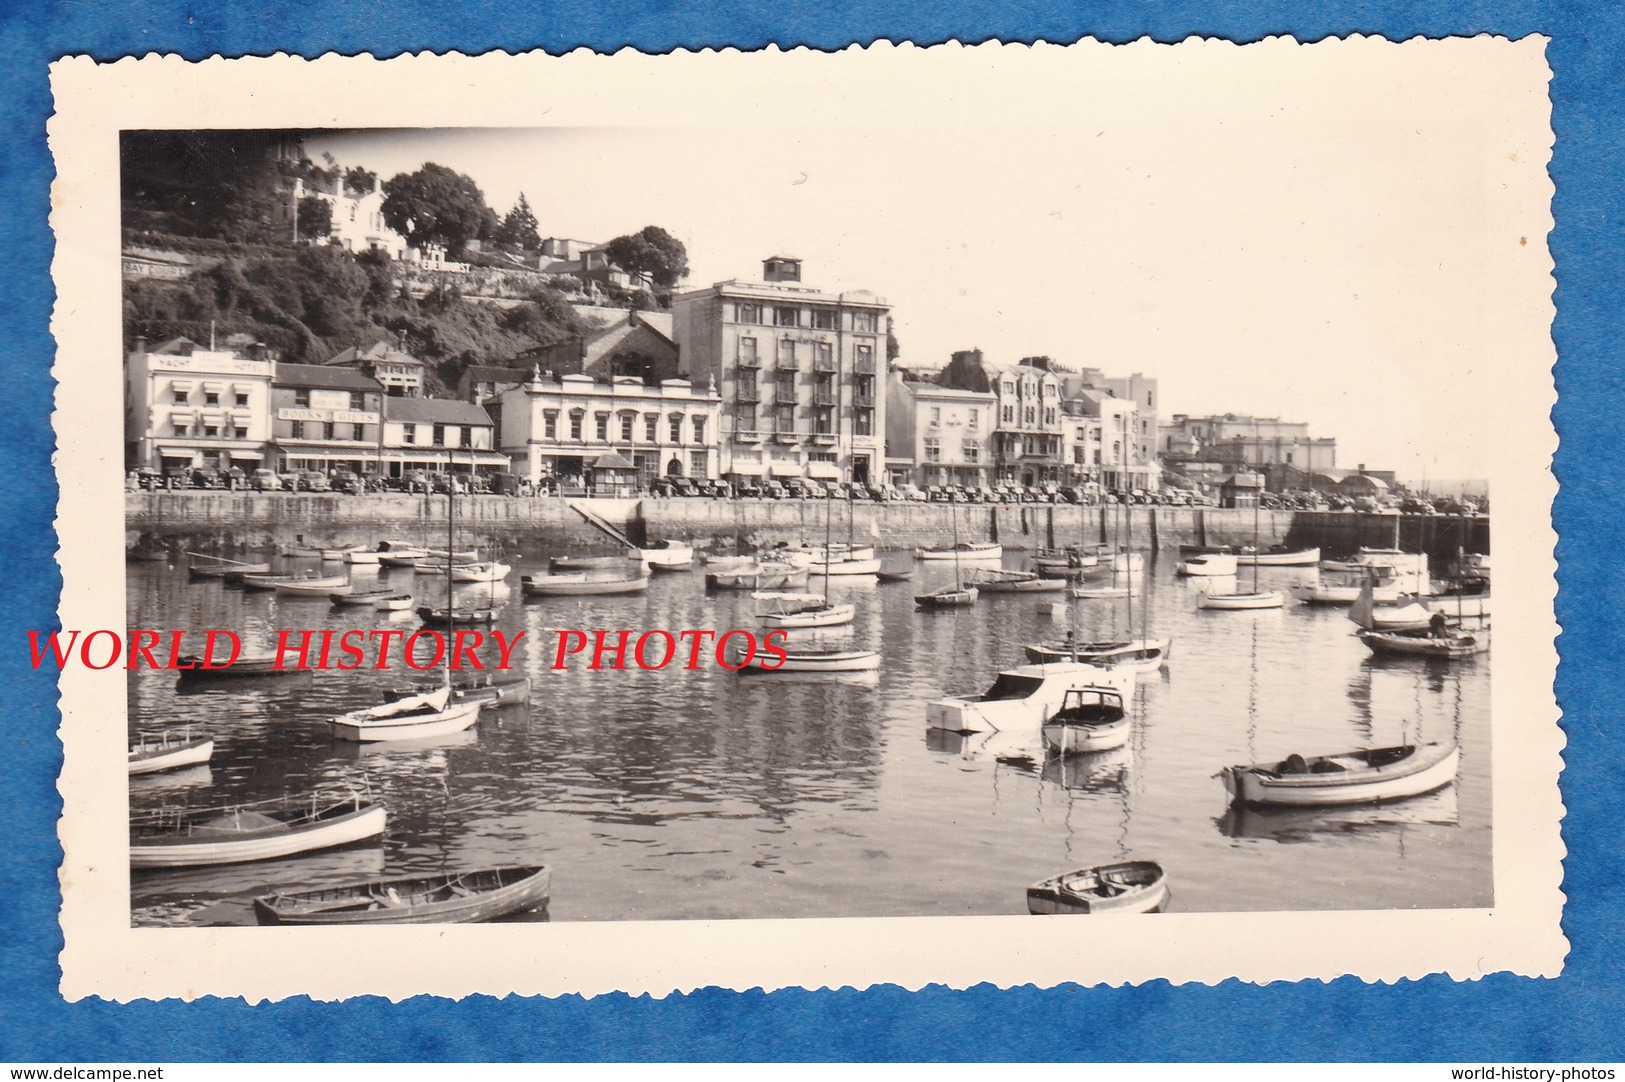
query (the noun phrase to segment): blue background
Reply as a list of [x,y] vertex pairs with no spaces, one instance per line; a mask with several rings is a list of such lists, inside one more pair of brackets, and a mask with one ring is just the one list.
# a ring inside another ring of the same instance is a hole
[[[0,3],[0,129],[8,135],[0,164],[4,409],[0,523],[6,587],[0,594],[0,684],[14,696],[1,712],[0,805],[6,836],[0,863],[0,1061],[773,1059],[1414,1060],[1623,1060],[1620,949],[1622,910],[1619,719],[1611,681],[1619,623],[1621,441],[1614,438],[1621,269],[1621,15],[1604,0],[1562,3],[1288,2],[1245,6],[1198,3],[920,3],[556,3],[535,9],[502,2],[298,4],[224,2]],[[159,51],[188,57],[369,52],[612,49],[805,44],[832,48],[875,40],[1052,41],[1219,36],[1242,42],[1282,33],[1308,40],[1353,33],[1403,37],[1482,33],[1551,36],[1557,285],[1559,477],[1561,702],[1569,741],[1562,787],[1568,810],[1564,929],[1573,945],[1562,978],[1538,981],[1501,976],[1460,984],[1441,978],[1377,987],[1358,982],[1091,989],[744,993],[713,991],[666,999],[352,1000],[340,1005],[297,1000],[251,1008],[238,1001],[65,1004],[58,995],[57,745],[54,682],[29,670],[21,629],[52,626],[60,581],[52,556],[51,390],[49,181],[47,64],[79,52],[104,60]]]

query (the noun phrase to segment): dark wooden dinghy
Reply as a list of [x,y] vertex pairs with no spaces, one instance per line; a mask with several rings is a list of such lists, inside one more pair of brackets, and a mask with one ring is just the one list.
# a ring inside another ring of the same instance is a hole
[[1043,880],[1029,888],[1027,894],[1029,912],[1036,915],[1071,914],[1145,913],[1159,911],[1166,903],[1169,895],[1166,876],[1160,865],[1147,861],[1129,861],[1073,871]]
[[458,873],[382,878],[322,889],[274,894],[255,899],[254,910],[260,925],[474,923],[544,907],[549,899],[551,868],[545,865],[481,869]]

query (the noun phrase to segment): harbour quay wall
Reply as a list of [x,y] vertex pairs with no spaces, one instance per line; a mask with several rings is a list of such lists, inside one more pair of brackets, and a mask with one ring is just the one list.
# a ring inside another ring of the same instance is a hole
[[[1489,552],[1488,517],[1403,516],[1350,513],[1148,506],[998,505],[800,500],[623,499],[481,496],[456,498],[456,547],[484,546],[500,552],[531,555],[603,550],[607,540],[571,507],[581,506],[641,544],[664,538],[689,541],[715,552],[747,551],[766,545],[848,538],[896,550],[961,541],[996,541],[1018,551],[1079,543],[1128,545],[1145,550],[1176,549],[1181,545],[1242,545],[1259,544],[1319,545],[1327,556],[1346,555],[1361,546],[1393,546],[1397,527],[1400,548],[1427,552],[1436,562],[1453,558],[1458,547],[1475,552]],[[445,544],[447,496],[392,493],[366,495],[203,491],[159,491],[126,494],[126,549],[207,552],[226,556],[286,543],[338,546],[388,539],[439,547]]]

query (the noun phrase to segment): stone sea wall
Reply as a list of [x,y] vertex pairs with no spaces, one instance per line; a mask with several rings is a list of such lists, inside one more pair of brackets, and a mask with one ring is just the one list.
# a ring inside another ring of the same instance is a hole
[[[1348,554],[1360,546],[1392,546],[1429,553],[1435,561],[1451,559],[1458,549],[1489,552],[1489,519],[1439,516],[1408,516],[1202,508],[1047,505],[966,505],[799,500],[615,499],[562,500],[556,497],[464,496],[456,500],[457,546],[537,555],[607,549],[608,541],[571,507],[581,505],[641,543],[664,538],[687,540],[722,553],[776,543],[848,539],[897,550],[961,540],[996,541],[1016,551],[1078,543],[1122,543],[1141,549],[1176,549],[1182,545],[1243,545],[1257,537],[1261,544],[1319,545],[1328,557]],[[289,542],[336,545],[392,540],[438,546],[446,542],[446,496],[251,493],[192,491],[126,494],[126,548],[132,550],[202,551],[226,555]]]

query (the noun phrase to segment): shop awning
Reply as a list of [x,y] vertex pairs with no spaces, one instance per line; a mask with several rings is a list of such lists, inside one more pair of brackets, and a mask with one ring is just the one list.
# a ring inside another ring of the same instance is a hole
[[737,476],[756,477],[762,476],[764,472],[764,466],[761,462],[741,461],[736,461],[731,464],[728,472]]
[[433,449],[385,449],[381,456],[388,461],[443,465],[464,466],[471,465],[508,467],[512,462],[506,455],[489,451],[475,451],[453,448]]
[[769,476],[779,478],[799,477],[803,475],[801,465],[794,463],[774,462],[768,466]]
[[815,461],[809,463],[807,467],[807,475],[813,479],[824,480],[842,480],[841,470],[835,463]]
[[598,457],[592,464],[593,469],[604,470],[632,471],[637,468],[634,464],[618,453],[613,452]]

